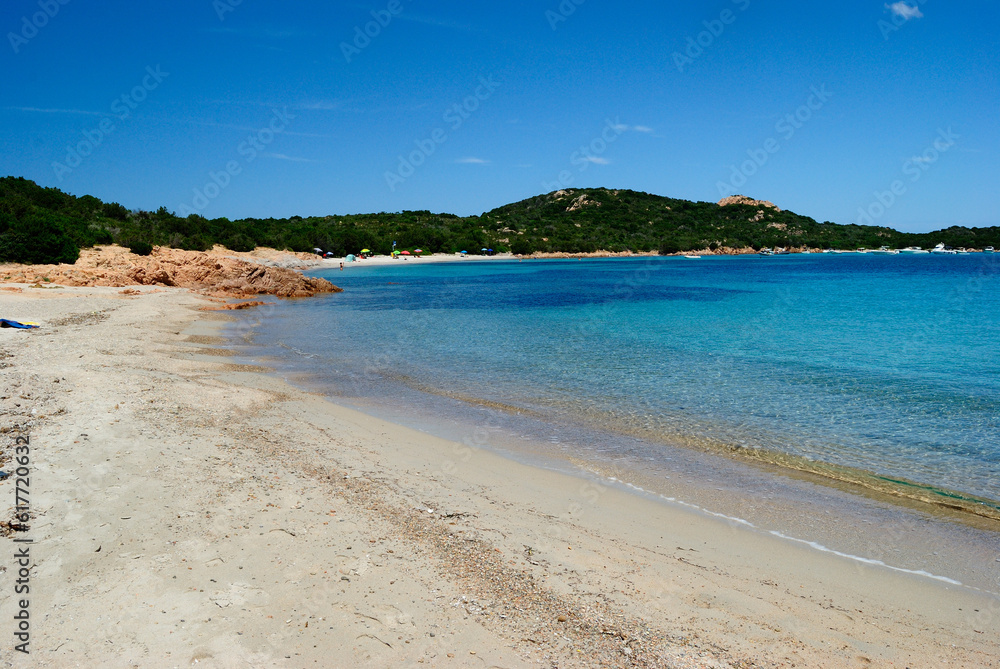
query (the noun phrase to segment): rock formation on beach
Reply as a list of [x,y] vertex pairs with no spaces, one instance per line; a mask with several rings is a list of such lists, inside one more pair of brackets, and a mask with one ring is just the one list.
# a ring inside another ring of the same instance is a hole
[[[104,286],[121,287],[137,285],[154,285],[184,287],[212,296],[242,298],[258,295],[272,295],[280,297],[309,297],[320,293],[341,292],[340,288],[323,279],[308,277],[288,267],[273,265],[299,262],[300,266],[309,264],[298,254],[269,253],[237,254],[218,247],[209,252],[187,251],[156,246],[149,256],[139,256],[117,246],[104,246],[83,250],[78,261],[72,265],[0,265],[0,281],[18,283],[52,283],[70,286]],[[279,256],[290,256],[282,261]]]

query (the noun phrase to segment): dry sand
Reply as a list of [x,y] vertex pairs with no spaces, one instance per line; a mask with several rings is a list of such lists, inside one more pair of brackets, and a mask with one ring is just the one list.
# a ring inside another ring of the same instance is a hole
[[[223,315],[199,310],[207,301],[180,289],[141,289],[133,296],[112,288],[26,288],[20,293],[0,289],[0,317],[41,322],[39,331],[0,330],[0,446],[6,471],[16,435],[31,435],[30,530],[6,538],[0,580],[0,660],[5,666],[82,667],[998,667],[1000,602],[992,596],[839,558],[710,517],[579,478],[520,464],[491,453],[371,418],[283,384],[260,368],[237,366],[215,336]],[[31,537],[30,656],[14,652],[14,538]],[[14,478],[0,483],[4,521],[13,515]]]

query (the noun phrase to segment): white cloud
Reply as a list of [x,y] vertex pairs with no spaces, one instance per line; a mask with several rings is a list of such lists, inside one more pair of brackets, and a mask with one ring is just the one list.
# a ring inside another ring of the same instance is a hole
[[922,18],[923,15],[918,6],[912,6],[901,0],[890,5],[886,3],[885,7],[893,12],[893,14],[907,21],[913,18]]
[[490,164],[490,161],[479,158],[473,157],[468,157],[454,161],[459,164],[474,164],[481,165]]
[[284,154],[276,153],[263,153],[264,156],[276,159],[289,161],[296,162],[316,162],[318,161],[306,158],[289,156]]
[[6,109],[10,110],[34,113],[43,113],[93,115],[94,116],[110,116],[106,113],[82,110],[69,109],[47,108],[21,107],[6,107]]
[[301,109],[307,110],[330,111],[339,109],[341,105],[339,102],[325,101],[318,101],[311,103],[301,105]]
[[594,164],[602,165],[606,165],[611,164],[609,160],[601,157],[595,156],[586,156],[584,159]]
[[631,131],[645,133],[652,133],[653,129],[647,126],[640,125],[632,126],[625,124],[617,124],[611,127],[620,133]]

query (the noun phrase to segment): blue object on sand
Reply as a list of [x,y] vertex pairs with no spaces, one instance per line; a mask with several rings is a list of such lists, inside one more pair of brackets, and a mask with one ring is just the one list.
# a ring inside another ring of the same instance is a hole
[[4,480],[10,477],[12,475],[8,472],[0,471],[0,481]]
[[0,319],[0,328],[32,329],[39,327],[33,324],[26,324],[11,320],[5,319]]

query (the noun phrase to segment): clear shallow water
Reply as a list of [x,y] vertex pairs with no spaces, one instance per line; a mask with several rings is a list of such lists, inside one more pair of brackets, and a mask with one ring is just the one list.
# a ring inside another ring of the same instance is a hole
[[245,315],[254,325],[256,351],[280,360],[283,371],[310,373],[312,383],[332,393],[372,403],[399,402],[440,414],[451,410],[441,398],[457,398],[480,414],[491,406],[532,419],[534,436],[564,443],[571,455],[663,463],[672,459],[671,443],[715,443],[771,451],[868,471],[995,500],[1000,494],[1000,258],[974,254],[966,256],[917,256],[823,255],[687,259],[671,258],[424,264],[417,261],[323,273],[346,292],[312,300],[283,302],[271,311]]

